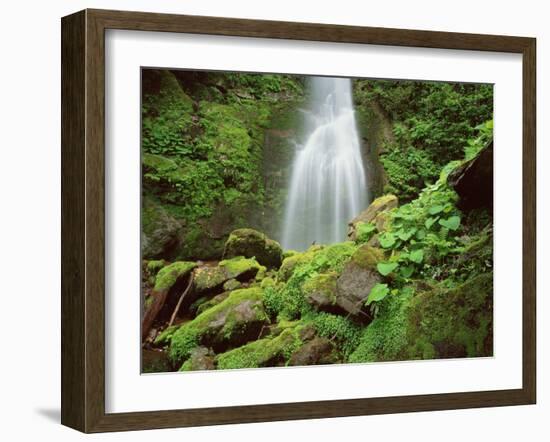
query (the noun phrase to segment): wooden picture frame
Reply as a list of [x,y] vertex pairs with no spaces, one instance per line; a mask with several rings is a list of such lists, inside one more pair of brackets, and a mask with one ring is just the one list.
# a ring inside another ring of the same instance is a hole
[[[99,10],[86,10],[62,18],[62,406],[61,419],[63,424],[84,432],[97,432],[333,417],[528,404],[536,403],[536,310],[535,301],[536,279],[536,60],[536,42],[533,38],[300,23]],[[515,53],[523,55],[523,315],[523,383],[520,389],[291,403],[107,414],[105,410],[105,158],[105,29],[153,31],[332,42]]]

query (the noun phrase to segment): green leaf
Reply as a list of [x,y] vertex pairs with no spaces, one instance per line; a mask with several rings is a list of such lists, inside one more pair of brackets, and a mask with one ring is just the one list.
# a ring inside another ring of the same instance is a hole
[[422,249],[417,249],[419,250],[412,251],[409,255],[409,259],[413,262],[419,264],[423,261],[424,257],[424,253]]
[[421,240],[425,239],[426,235],[426,231],[424,230],[419,230],[416,235],[416,238],[420,240]]
[[430,215],[435,215],[443,211],[444,210],[444,206],[440,205],[437,205],[429,207],[428,211]]
[[361,222],[357,224],[356,233],[357,241],[360,242],[367,242],[372,236],[372,235],[376,229],[376,225],[369,223],[365,223]]
[[402,229],[397,232],[397,236],[403,241],[407,241],[415,234],[417,230],[416,228],[411,228],[413,229],[406,230],[406,231]]
[[390,291],[387,284],[381,284],[379,283],[374,286],[371,290],[367,299],[366,305],[368,306],[369,305],[373,302],[381,301],[382,300],[388,295]]
[[381,262],[377,264],[377,268],[380,274],[384,276],[386,276],[393,272],[398,266],[398,263],[394,262]]
[[380,245],[384,248],[390,248],[395,244],[396,240],[395,236],[391,233],[387,232],[382,235],[381,235],[379,239]]
[[403,267],[400,268],[400,270],[401,276],[405,278],[410,278],[414,272],[415,268],[411,265]]
[[426,219],[425,223],[425,227],[428,229],[430,229],[433,225],[439,218],[437,217],[433,218],[430,218]]
[[454,231],[458,229],[460,225],[461,220],[459,216],[451,216],[450,218],[444,219],[439,220],[439,224],[444,227]]

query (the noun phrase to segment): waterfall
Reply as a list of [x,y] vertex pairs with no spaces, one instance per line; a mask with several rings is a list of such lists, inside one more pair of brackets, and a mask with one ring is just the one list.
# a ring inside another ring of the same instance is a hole
[[351,80],[342,78],[313,77],[309,78],[310,94],[309,108],[305,112],[305,143],[297,143],[297,149],[292,167],[292,171],[282,233],[282,246],[287,249],[305,250],[312,244],[327,244],[345,240],[348,222],[364,208],[368,200],[368,193],[353,105],[351,89]]

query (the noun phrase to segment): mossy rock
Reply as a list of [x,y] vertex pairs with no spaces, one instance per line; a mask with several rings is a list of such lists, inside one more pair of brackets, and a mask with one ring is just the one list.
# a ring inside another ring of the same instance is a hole
[[200,267],[195,273],[194,286],[196,293],[202,293],[214,291],[221,289],[226,282],[233,279],[240,281],[247,281],[254,278],[258,272],[263,268],[254,258],[245,258],[240,256],[220,261],[218,265],[213,267]]
[[213,352],[209,349],[205,347],[198,347],[192,350],[191,350],[189,359],[181,366],[179,371],[198,371],[213,370],[216,368],[215,363],[215,356]]
[[364,314],[364,304],[374,286],[382,281],[378,272],[372,264],[377,257],[378,254],[374,248],[365,245],[360,248],[360,252],[353,255],[350,261],[346,263],[336,282],[336,304],[349,314],[365,320],[369,320],[371,316]]
[[367,244],[365,244],[358,248],[352,256],[351,261],[359,266],[364,269],[375,269],[378,263],[385,260],[385,255],[383,250],[379,248],[373,247]]
[[243,346],[221,354],[217,356],[217,365],[218,369],[252,368],[274,366],[284,366],[295,351],[303,345],[300,335],[301,326],[296,326],[284,329],[281,333],[272,338],[266,338],[251,342]]
[[420,358],[424,359],[493,356],[493,277],[492,272],[474,277],[456,288],[448,289],[439,288],[421,293],[414,297],[410,306],[408,334],[409,354],[410,358]]
[[174,333],[178,330],[181,325],[173,325],[165,329],[155,338],[154,343],[157,346],[162,346],[169,345],[173,336]]
[[210,299],[206,298],[208,297],[202,298],[203,302],[198,305],[196,309],[196,314],[197,316],[201,314],[207,310],[219,304],[223,301],[229,297],[230,293],[228,290],[217,295]]
[[239,229],[232,231],[225,245],[223,257],[224,259],[238,256],[242,256],[250,258],[254,257],[259,263],[269,268],[279,268],[282,261],[282,247],[275,241],[266,237],[266,235],[258,231],[251,229]]
[[360,223],[369,223],[374,221],[378,227],[379,224],[381,229],[387,228],[388,224],[388,219],[385,217],[380,217],[378,222],[376,221],[377,217],[381,216],[382,213],[387,212],[397,207],[399,202],[397,197],[391,194],[387,194],[376,199],[371,203],[367,209],[362,212],[352,220],[349,222],[348,238],[355,241],[357,238],[357,225]]
[[316,252],[322,249],[324,246],[316,245],[311,247],[304,252],[297,252],[285,258],[282,263],[278,271],[277,276],[278,281],[285,282],[291,277],[295,269],[299,266],[308,262],[312,260]]
[[146,267],[147,271],[150,275],[155,276],[158,272],[160,270],[169,263],[163,259],[159,259],[161,260],[153,260],[146,262]]
[[379,313],[372,323],[364,330],[359,345],[349,358],[350,362],[392,361],[418,359],[430,359],[493,356],[493,322],[492,317],[493,277],[491,272],[477,276],[454,288],[447,288],[424,283],[416,285],[417,293],[413,295],[413,290],[401,291],[398,295],[386,297],[379,305]]
[[336,304],[336,289],[337,273],[333,272],[319,274],[309,279],[303,284],[302,288],[306,301],[317,310],[324,311],[333,311]]
[[226,291],[231,291],[240,288],[242,285],[242,283],[236,279],[230,279],[223,284],[223,289]]
[[269,323],[269,319],[262,304],[263,294],[261,288],[238,289],[230,293],[228,297],[216,306],[208,309],[189,322],[180,327],[172,336],[170,348],[170,355],[173,360],[181,363],[189,357],[193,348],[202,345],[213,349],[217,352],[226,350],[232,347],[240,345],[257,338],[263,326]]
[[158,272],[156,276],[154,290],[158,292],[168,290],[175,284],[177,280],[188,275],[197,265],[195,262],[183,261],[178,261],[164,267]]
[[333,364],[341,362],[342,358],[333,342],[326,338],[318,337],[314,337],[313,339],[305,343],[300,347],[294,351],[288,362],[288,366],[296,366],[319,365]]
[[181,232],[182,227],[181,223],[174,218],[165,210],[163,206],[155,202],[149,198],[144,198],[141,217],[142,217],[142,231],[141,235],[142,241],[142,256],[146,259],[153,259],[169,257],[173,255],[179,246],[180,242],[179,236]]

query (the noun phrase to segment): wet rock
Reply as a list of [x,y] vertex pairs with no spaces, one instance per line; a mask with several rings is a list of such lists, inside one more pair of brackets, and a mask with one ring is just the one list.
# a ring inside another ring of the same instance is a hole
[[240,229],[232,231],[225,245],[223,256],[224,259],[240,256],[250,258],[254,257],[259,263],[269,268],[279,268],[282,261],[282,248],[277,242],[267,237],[262,233],[252,229]]
[[483,207],[492,210],[493,206],[493,142],[491,141],[476,157],[466,162],[452,171],[449,175],[447,179],[448,184],[456,191],[460,198],[457,206],[463,210],[469,210]]

